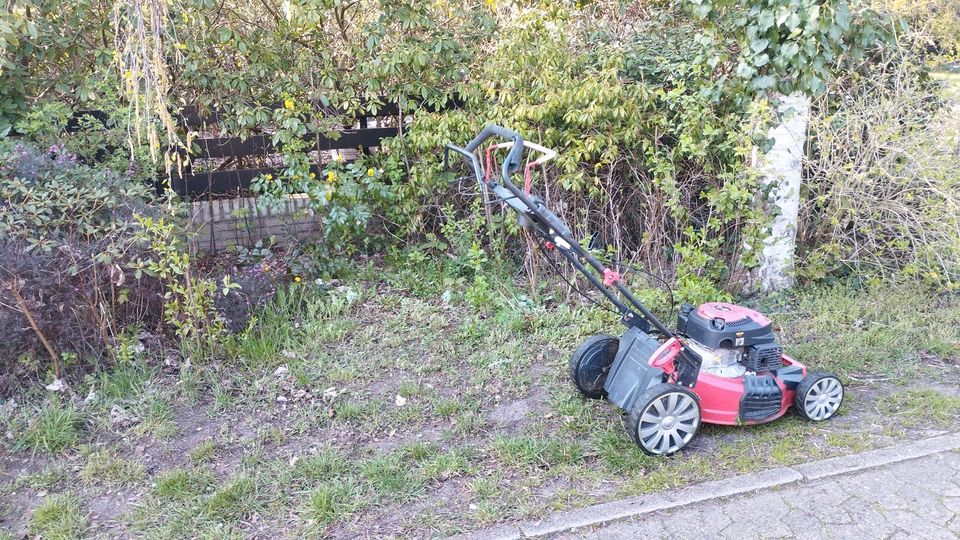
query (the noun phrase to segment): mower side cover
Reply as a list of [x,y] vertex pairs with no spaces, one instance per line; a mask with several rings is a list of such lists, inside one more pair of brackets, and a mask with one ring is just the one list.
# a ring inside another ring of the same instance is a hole
[[625,331],[620,340],[618,351],[608,373],[604,387],[607,394],[607,399],[622,409],[629,410],[634,404],[638,396],[648,389],[665,381],[666,376],[665,372],[650,365],[650,361],[656,351],[661,348],[661,344],[654,338],[647,333],[636,327],[630,327]]

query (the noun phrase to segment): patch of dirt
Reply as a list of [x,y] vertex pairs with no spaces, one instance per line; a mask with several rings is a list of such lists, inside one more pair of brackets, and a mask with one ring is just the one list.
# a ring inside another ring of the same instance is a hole
[[495,406],[486,415],[487,422],[491,424],[497,431],[509,431],[534,418],[545,413],[546,407],[546,392],[539,386],[534,386],[533,390],[526,397],[501,403]]

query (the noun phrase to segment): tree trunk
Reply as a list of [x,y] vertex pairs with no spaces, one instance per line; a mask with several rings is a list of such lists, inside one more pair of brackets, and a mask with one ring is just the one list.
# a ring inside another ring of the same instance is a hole
[[781,124],[771,130],[768,136],[776,141],[774,146],[755,163],[762,175],[764,187],[770,186],[767,209],[773,216],[770,234],[765,241],[759,265],[755,273],[754,286],[766,292],[788,289],[795,284],[794,258],[804,151],[810,111],[810,99],[802,94],[793,94],[789,96],[781,96],[779,109],[784,116]]

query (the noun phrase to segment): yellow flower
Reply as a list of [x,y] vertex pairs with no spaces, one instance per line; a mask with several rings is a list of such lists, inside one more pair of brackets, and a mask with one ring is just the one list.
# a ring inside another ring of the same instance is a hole
[[310,179],[314,179],[316,178],[316,174],[312,172],[308,174]]
[[373,177],[375,173],[375,170],[372,168],[368,168],[367,173],[368,176]]
[[269,181],[274,179],[272,174],[266,174],[265,177],[265,179]]
[[301,282],[301,277],[299,276],[295,276],[294,279],[294,281],[298,283]]
[[343,155],[338,153],[338,154],[335,155],[335,161],[342,162],[344,159]]
[[331,171],[329,171],[326,179],[328,183],[333,183],[336,179],[337,177],[335,172]]
[[290,110],[294,109],[295,105],[295,101],[293,99],[289,98],[284,101],[284,105],[286,109],[290,109]]

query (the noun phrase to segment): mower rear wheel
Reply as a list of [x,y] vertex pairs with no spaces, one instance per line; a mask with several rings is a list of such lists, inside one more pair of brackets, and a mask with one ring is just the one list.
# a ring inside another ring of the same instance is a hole
[[698,396],[688,389],[675,384],[661,383],[650,388],[640,395],[628,415],[626,428],[637,445],[647,455],[664,456],[672,454],[680,450],[694,437],[701,422],[701,410]]
[[807,420],[816,421],[823,421],[832,417],[840,409],[844,396],[844,389],[840,380],[834,374],[823,372],[814,372],[809,374],[801,381],[796,390],[794,404],[798,413]]
[[569,372],[571,380],[578,390],[585,396],[592,399],[599,399],[605,397],[606,393],[604,386],[608,373],[617,353],[619,342],[617,338],[604,334],[600,334],[589,337],[578,347],[569,360]]

